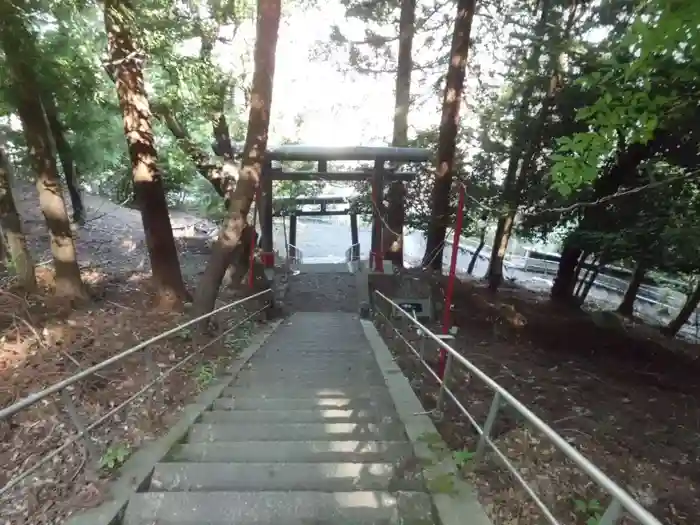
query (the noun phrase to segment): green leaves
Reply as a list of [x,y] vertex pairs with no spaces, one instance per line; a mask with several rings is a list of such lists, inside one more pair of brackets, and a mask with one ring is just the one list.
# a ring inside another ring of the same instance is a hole
[[588,126],[589,132],[572,136],[571,141],[558,143],[556,154],[570,154],[568,159],[556,158],[551,169],[554,188],[566,195],[582,185],[591,183],[596,177],[592,169],[600,170],[601,166],[616,150],[621,140],[628,146],[637,143],[644,144],[651,140],[659,129],[672,126],[671,121],[683,116],[684,108],[692,105],[693,96],[682,96],[674,85],[683,88],[689,84],[693,93],[699,93],[695,81],[695,70],[687,66],[700,63],[700,38],[696,29],[700,23],[700,13],[690,2],[676,3],[655,0],[646,4],[646,8],[638,12],[622,40],[616,44],[603,70],[593,71],[577,81],[580,87],[598,93],[596,101],[578,111],[576,120]]
[[602,134],[591,132],[577,133],[569,137],[562,137],[556,140],[557,147],[556,152],[549,157],[552,163],[553,187],[565,197],[570,196],[573,191],[583,185],[592,182],[598,175],[600,166],[612,149],[611,138]]
[[131,454],[132,450],[130,445],[125,443],[119,443],[109,447],[105,453],[99,458],[99,468],[104,470],[111,471],[115,470],[121,466],[128,458]]
[[598,525],[602,516],[603,509],[600,501],[596,499],[589,500],[587,501],[578,499],[574,501],[574,507],[575,513],[581,515],[586,521],[586,525]]

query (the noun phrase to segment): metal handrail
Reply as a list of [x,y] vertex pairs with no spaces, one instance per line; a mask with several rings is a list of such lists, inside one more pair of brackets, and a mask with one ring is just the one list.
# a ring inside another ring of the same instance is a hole
[[[463,356],[397,304],[381,292],[375,290],[376,295],[385,300],[394,310],[399,312],[415,326],[421,334],[431,339],[449,354],[444,379],[440,378],[423,358],[422,353],[416,350],[396,328],[392,327],[417,356],[430,373],[440,383],[439,405],[445,393],[455,402],[462,413],[468,418],[481,437],[474,458],[478,460],[487,444],[518,481],[544,514],[551,524],[560,525],[560,523],[519,473],[516,468],[488,436],[495,420],[502,401],[506,402],[553,442],[564,454],[612,496],[612,501],[597,525],[612,525],[620,517],[623,508],[643,525],[663,525],[629,494],[606,475],[572,446],[554,430],[484,372]],[[486,420],[483,427],[479,426],[475,419],[447,386],[450,364],[455,359],[486,384],[495,394]],[[377,310],[384,318],[389,320],[381,311]]]
[[[352,244],[345,252],[346,261],[347,263],[358,261],[360,258],[360,242]],[[358,248],[355,250],[356,246]]]
[[181,324],[175,327],[93,366],[77,373],[70,377],[36,393],[31,394],[9,406],[0,410],[0,421],[5,419],[22,410],[36,403],[50,395],[64,389],[93,374],[153,344],[197,323],[209,318],[216,314],[234,307],[252,299],[257,298],[272,291],[270,288],[257,293],[219,308]]
[[[61,445],[7,482],[0,490],[0,497],[22,481],[58,456],[62,452],[79,440],[84,438],[89,432],[120,411],[144,394],[158,383],[162,383],[169,375],[203,352],[207,348],[268,307],[269,303],[261,308],[253,312],[227,329],[168,369],[162,372],[126,400],[82,429],[82,423],[74,419],[75,411],[69,396],[66,401],[68,411],[78,431]],[[36,403],[51,394],[65,389],[85,378],[114,363],[119,361],[152,344],[222,311],[226,310],[272,291],[268,289],[231,303],[175,327],[96,365],[78,373],[37,393],[31,395],[3,409],[0,421]],[[88,439],[86,447],[90,448]]]
[[288,243],[288,249],[288,253],[292,252],[289,248],[293,248],[294,252],[294,255],[288,255],[288,261],[293,264],[301,264],[303,261],[303,253],[301,249],[296,246],[292,244]]

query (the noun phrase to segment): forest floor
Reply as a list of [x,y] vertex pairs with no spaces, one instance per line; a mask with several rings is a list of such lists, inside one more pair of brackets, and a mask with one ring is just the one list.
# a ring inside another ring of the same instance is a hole
[[[510,285],[493,294],[477,280],[457,282],[454,300],[453,322],[459,329],[454,347],[540,417],[605,473],[632,494],[662,522],[677,525],[700,524],[700,347],[664,337],[645,325],[623,322],[613,313],[588,314],[581,311],[568,311],[552,304],[543,295]],[[552,442],[511,410],[502,409],[494,430],[495,442],[562,523],[591,524],[610,500],[589,477],[553,448]],[[507,470],[492,460],[475,469],[469,469],[469,458],[475,449],[478,435],[454,403],[448,401],[444,417],[437,427],[449,446],[465,464],[465,475],[476,487],[480,498],[495,525],[538,525],[547,521]],[[437,383],[381,315],[377,316],[382,333],[427,410],[436,407]],[[409,271],[404,277],[377,276],[375,287],[390,296],[405,295],[406,287],[432,294],[438,304],[444,304],[444,278]],[[452,390],[482,426],[494,393],[479,379],[456,364],[459,371]],[[417,335],[402,324],[394,322],[395,328],[418,348]],[[436,369],[438,357],[435,345],[427,345],[428,362]],[[639,523],[627,517],[624,524]]]
[[[118,206],[98,197],[86,196],[87,222],[76,229],[76,243],[84,281],[89,285],[92,300],[74,310],[51,295],[51,260],[46,229],[32,186],[19,186],[15,192],[32,253],[39,265],[40,292],[27,297],[13,289],[12,279],[0,268],[0,408],[108,358],[187,319],[186,312],[155,310],[148,277],[148,261],[139,212]],[[156,437],[174,421],[187,400],[200,391],[242,350],[262,319],[257,315],[246,321],[250,314],[263,306],[260,300],[218,315],[218,333],[241,322],[240,326],[215,342],[210,337],[194,340],[188,330],[152,345],[149,361],[141,351],[78,383],[67,392],[85,423],[94,421],[137,392],[153,378],[148,369],[163,372],[208,343],[213,343],[164,380],[153,394],[137,400],[90,433],[96,457],[91,457],[83,444],[72,445],[19,485],[0,497],[0,525],[38,525],[63,523],[70,513],[102,502],[110,475],[137,446]],[[76,431],[65,409],[65,396],[56,394],[0,423],[0,486],[64,443]],[[205,232],[214,225],[183,213],[171,213],[183,274],[191,291],[204,268],[210,247]],[[219,297],[219,306],[236,298],[226,289]]]

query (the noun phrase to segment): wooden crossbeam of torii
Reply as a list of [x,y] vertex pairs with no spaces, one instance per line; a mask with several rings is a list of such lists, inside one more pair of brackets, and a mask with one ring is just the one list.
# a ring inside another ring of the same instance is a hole
[[[342,197],[315,197],[313,198],[282,198],[273,200],[273,216],[287,216],[291,215],[302,216],[318,216],[347,215],[353,213],[357,213],[353,210],[352,203],[354,200]],[[348,205],[343,209],[336,209],[332,210],[328,209],[329,205],[339,205],[340,204]],[[304,206],[314,206],[319,208],[316,210],[300,209]]]
[[[262,213],[261,221],[263,258],[266,266],[273,264],[273,217],[282,215],[282,200],[275,200],[273,196],[273,180],[308,181],[356,181],[371,180],[373,200],[373,219],[371,257],[377,270],[382,271],[383,249],[382,243],[384,186],[389,182],[413,180],[418,174],[414,171],[399,172],[397,167],[409,163],[423,163],[429,161],[432,155],[429,150],[417,148],[382,147],[317,147],[298,145],[288,145],[270,149],[266,152],[261,184],[260,204]],[[325,198],[295,199],[286,203],[291,210],[283,214],[290,215],[295,227],[297,216],[339,215],[350,215],[353,247],[357,242],[357,213],[346,198]],[[355,171],[332,171],[328,169],[328,162],[359,162],[373,162],[372,168],[361,168]],[[287,171],[279,164],[285,162],[312,162],[317,164],[317,171]],[[329,205],[349,203],[348,209],[328,209]],[[318,210],[298,209],[306,205],[318,206]]]

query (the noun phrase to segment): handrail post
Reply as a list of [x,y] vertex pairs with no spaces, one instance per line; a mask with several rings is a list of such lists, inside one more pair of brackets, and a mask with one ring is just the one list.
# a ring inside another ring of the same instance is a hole
[[[460,184],[457,212],[450,266],[448,281],[445,293],[445,301],[442,326],[443,334],[448,334],[451,327],[451,318],[452,304],[456,275],[456,267],[463,222],[463,212],[465,196],[466,191],[464,185]],[[444,378],[446,363],[446,356],[447,352],[445,348],[441,347],[438,368],[438,374],[440,378]]]
[[78,432],[79,433],[85,433],[81,439],[83,441],[88,457],[91,461],[95,461],[99,459],[100,455],[99,451],[97,447],[86,432],[86,425],[77,410],[70,394],[66,388],[60,391],[60,396],[71,421]]
[[501,402],[501,397],[499,392],[495,392],[482,432],[473,459],[473,464],[476,465],[480,462],[485,452],[486,445],[500,408]]
[[[157,373],[152,353],[152,348],[149,346],[144,349],[144,361],[148,377],[148,381],[149,383],[154,381]],[[158,392],[154,388],[153,390],[145,394],[145,402],[148,413],[153,415],[153,401]],[[149,417],[148,422],[152,421]]]
[[622,516],[624,512],[624,509],[619,500],[613,497],[611,502],[606,509],[604,513],[600,519],[597,525],[614,525]]
[[440,389],[438,394],[437,405],[437,410],[441,415],[444,414],[443,407],[444,403],[445,389],[448,388],[448,384],[451,378],[451,370],[453,362],[453,353],[448,353],[447,360],[445,365],[444,372],[440,385]]

